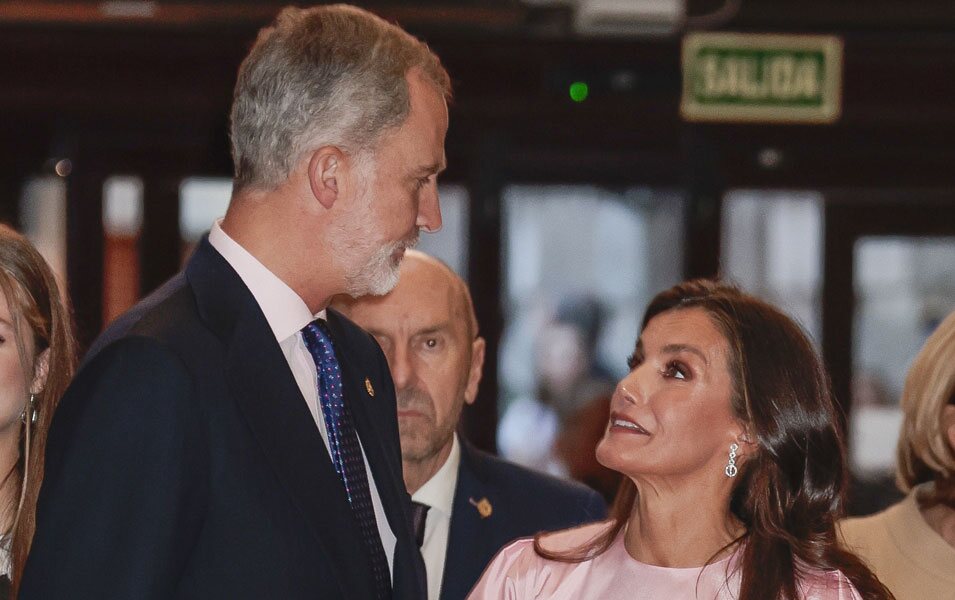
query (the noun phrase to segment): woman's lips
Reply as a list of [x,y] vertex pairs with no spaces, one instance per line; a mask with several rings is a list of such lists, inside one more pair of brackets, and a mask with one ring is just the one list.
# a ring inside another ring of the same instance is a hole
[[634,434],[645,435],[650,435],[650,433],[638,423],[620,413],[613,412],[611,413],[609,423],[610,429]]

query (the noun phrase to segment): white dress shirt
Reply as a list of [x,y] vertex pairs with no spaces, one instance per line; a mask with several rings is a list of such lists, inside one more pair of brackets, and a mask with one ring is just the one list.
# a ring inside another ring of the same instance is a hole
[[446,461],[436,473],[420,488],[412,496],[412,500],[430,506],[426,519],[424,538],[421,550],[426,569],[429,600],[439,600],[448,545],[451,515],[461,456],[459,441],[454,433],[451,451]]
[[[278,343],[316,424],[327,449],[329,448],[327,428],[319,404],[317,389],[317,371],[313,360],[303,340],[301,329],[316,318],[325,318],[325,309],[313,316],[303,300],[285,283],[269,270],[251,254],[224,232],[218,220],[213,226],[209,235],[209,242],[232,267],[252,294],[263,313]],[[392,576],[396,538],[389,524],[366,456],[362,448],[373,506],[382,543]]]

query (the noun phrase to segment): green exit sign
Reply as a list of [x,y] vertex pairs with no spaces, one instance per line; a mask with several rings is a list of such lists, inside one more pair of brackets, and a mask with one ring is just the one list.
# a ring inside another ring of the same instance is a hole
[[683,77],[682,115],[689,121],[831,123],[837,120],[841,111],[842,41],[836,36],[712,33],[695,33],[684,36],[682,57]]

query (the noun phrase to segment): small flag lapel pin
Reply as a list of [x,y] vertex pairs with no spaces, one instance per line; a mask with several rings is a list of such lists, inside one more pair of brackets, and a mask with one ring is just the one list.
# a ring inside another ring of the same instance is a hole
[[469,498],[469,503],[475,507],[482,518],[487,518],[491,516],[493,511],[492,503],[485,497],[477,501],[473,498]]

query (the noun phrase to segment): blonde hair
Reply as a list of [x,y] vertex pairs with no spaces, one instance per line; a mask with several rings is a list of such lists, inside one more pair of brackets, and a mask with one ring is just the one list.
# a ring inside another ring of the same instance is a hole
[[231,113],[231,137],[236,189],[247,187],[272,189],[286,178],[303,153],[323,145],[336,145],[345,151],[357,155],[370,150],[384,132],[403,123],[411,107],[406,74],[415,67],[448,98],[451,93],[450,78],[437,57],[422,41],[367,11],[347,5],[328,5],[303,9],[288,6],[279,13],[272,25],[261,30],[255,43],[239,69]]
[[[7,301],[12,319],[16,344],[26,383],[30,386],[36,374],[38,357],[45,351],[49,351],[47,377],[42,389],[36,394],[24,413],[20,446],[20,455],[16,465],[16,475],[19,481],[18,502],[11,531],[12,597],[16,595],[35,529],[35,509],[43,473],[43,460],[47,435],[54,409],[72,378],[76,359],[72,322],[67,306],[61,298],[55,278],[47,263],[25,237],[8,226],[0,224],[0,289]],[[27,356],[26,334],[32,335],[34,342],[33,356]],[[37,414],[33,423],[33,410]]]
[[948,443],[941,426],[943,408],[950,403],[955,395],[955,311],[947,316],[927,340],[908,371],[901,401],[904,418],[897,450],[897,483],[904,492],[919,484],[935,480],[938,493],[955,484],[955,452]]

